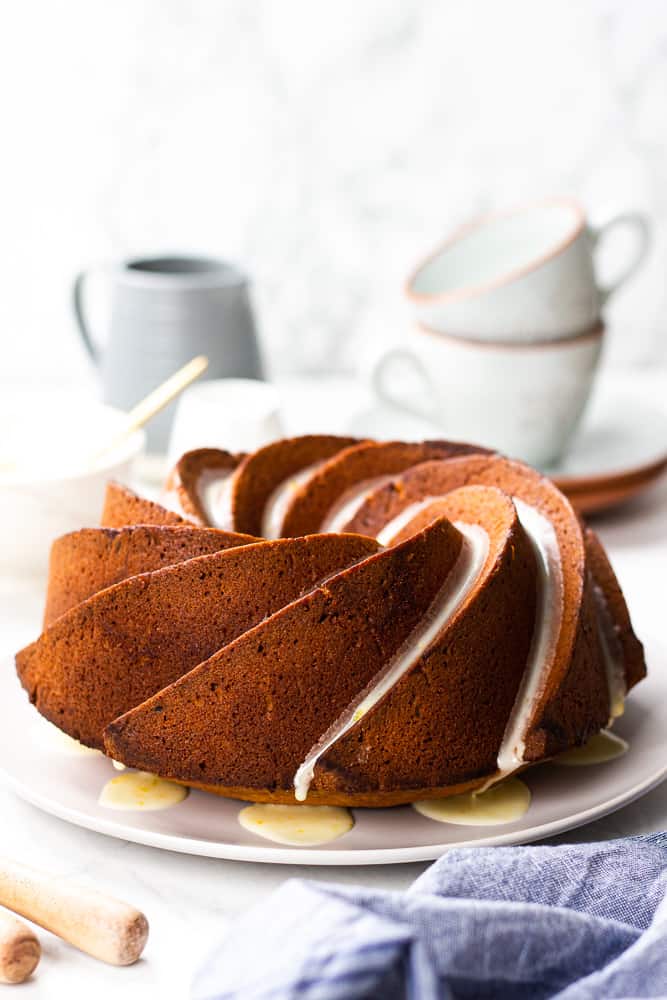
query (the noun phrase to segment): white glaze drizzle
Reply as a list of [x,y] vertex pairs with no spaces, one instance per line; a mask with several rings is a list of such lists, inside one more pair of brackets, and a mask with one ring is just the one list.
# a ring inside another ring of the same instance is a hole
[[300,803],[306,799],[318,760],[370,710],[374,707],[417,662],[462,605],[474,586],[485,563],[489,549],[488,534],[479,526],[456,522],[455,526],[463,536],[461,551],[442,588],[418,625],[407,640],[358,697],[329,728],[309,752],[294,776],[295,797]]
[[[484,789],[510,774],[523,763],[527,725],[546,669],[552,660],[562,621],[563,608],[562,604],[563,582],[560,550],[556,533],[551,522],[534,507],[514,495],[513,500],[518,518],[535,552],[538,574],[538,602],[535,628],[522,680],[502,739],[497,762],[498,770],[485,785]],[[444,497],[432,496],[407,506],[378,533],[377,540],[385,546],[421,511]]]
[[220,471],[216,470],[204,470],[199,477],[196,485],[196,489],[208,524],[220,530],[233,531],[234,527],[232,508],[232,496],[234,481],[234,469]]
[[431,496],[419,501],[417,501],[409,505],[385,525],[377,535],[376,539],[381,546],[387,546],[391,541],[407,524],[411,522],[418,513],[437,502],[442,500],[443,496]]
[[[235,469],[206,469],[199,475],[195,488],[208,525],[223,530],[234,531],[231,503]],[[178,491],[181,484],[179,479],[172,488],[163,492],[159,500],[163,506],[187,520],[192,520],[192,515],[183,508]]]
[[320,527],[320,532],[341,532],[352,519],[364,503],[371,493],[392,481],[394,477],[390,475],[385,475],[378,477],[374,477],[356,484],[344,492],[327,513]]
[[598,584],[592,581],[593,591],[600,642],[608,684],[610,712],[608,724],[610,727],[616,718],[620,717],[624,711],[624,704],[627,688],[622,650],[603,590]]
[[498,774],[493,776],[485,787],[507,776],[524,762],[526,733],[529,718],[539,692],[546,667],[551,664],[562,622],[563,612],[563,580],[561,555],[557,535],[551,522],[535,508],[518,498],[513,497],[518,517],[534,549],[538,573],[538,591],[535,627],[522,680],[501,742],[497,760]]
[[266,502],[262,516],[261,529],[262,538],[270,539],[276,539],[281,537],[284,519],[291,501],[296,492],[312,478],[325,462],[319,461],[298,471],[291,475],[274,489]]
[[177,514],[185,519],[191,519],[191,515],[185,512],[181,503],[176,487],[163,490],[159,498],[161,505],[172,512]]

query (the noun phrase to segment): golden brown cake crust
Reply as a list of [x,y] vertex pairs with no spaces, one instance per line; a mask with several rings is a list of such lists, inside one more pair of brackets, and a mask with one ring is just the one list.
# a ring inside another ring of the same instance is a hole
[[[283,525],[283,535],[291,536],[321,530],[324,519],[334,505],[350,489],[365,481],[381,476],[399,473],[413,465],[431,459],[444,459],[463,454],[477,453],[484,450],[465,444],[459,444],[446,441],[428,441],[416,443],[365,441],[345,449],[326,462],[308,482],[297,491],[287,510]],[[353,531],[358,530],[349,524],[342,530]]]
[[245,457],[235,474],[232,501],[233,524],[236,530],[258,535],[262,534],[262,516],[267,502],[275,489],[295,474],[317,462],[323,462],[345,449],[358,443],[357,439],[330,435],[305,435],[300,437],[274,442]]
[[413,632],[441,588],[461,549],[461,535],[442,517],[403,543],[382,551],[341,572],[238,639],[150,701],[111,723],[106,732],[107,752],[130,764],[192,780],[228,785],[289,790],[297,767],[322,734]]
[[84,529],[62,536],[53,543],[51,550],[44,621],[45,628],[59,616],[96,593],[129,577],[163,568],[189,559],[257,541],[253,536],[185,526],[157,525],[137,525],[123,528]]
[[378,547],[371,539],[355,536],[313,536],[305,538],[263,542],[230,549],[130,578],[100,592],[58,618],[37,641],[17,654],[16,663],[20,680],[40,712],[74,738],[90,746],[102,747],[102,731],[110,721],[166,686],[224,646],[340,568],[360,560]]
[[[521,768],[582,742],[608,722],[618,656],[629,688],[645,675],[643,650],[632,629],[622,592],[601,544],[553,484],[526,466],[474,447],[446,442],[382,443],[316,435],[277,443],[247,458],[208,448],[184,456],[170,478],[171,510],[115,483],[108,486],[102,529],[85,529],[54,543],[43,635],[16,656],[19,678],[40,712],[70,735],[127,763],[218,794],[260,801],[292,802],[295,770],[331,726],[348,717],[406,643],[413,645],[468,549],[466,524],[481,526],[489,538],[489,553],[469,593],[427,648],[373,706],[331,744],[317,762],[308,803],[381,807],[478,788],[496,773],[498,753],[525,669],[538,616],[539,550],[524,526],[532,523],[517,500],[530,505],[549,522],[558,541],[562,578],[555,591],[562,615],[552,651],[540,666],[540,686],[527,714]],[[259,531],[267,501],[277,487],[310,466],[318,466],[295,492],[283,530],[295,536],[273,542],[193,524],[205,520],[201,477],[228,477],[218,507],[243,523]],[[360,483],[369,492],[345,527],[355,534],[297,536],[358,496]],[[422,505],[383,548],[373,538],[413,502]]]
[[643,647],[633,630],[628,609],[623,593],[607,556],[597,535],[589,526],[585,528],[585,541],[587,557],[594,582],[601,589],[611,615],[622,650],[625,667],[625,676],[628,691],[646,675],[646,667]]
[[538,759],[585,741],[588,735],[604,726],[609,716],[609,693],[604,659],[591,621],[592,609],[586,582],[586,555],[582,524],[569,502],[551,481],[521,463],[494,455],[472,455],[444,462],[428,461],[414,466],[377,491],[358,512],[350,527],[372,535],[410,504],[430,496],[437,496],[464,485],[492,485],[536,508],[552,523],[559,543],[563,577],[563,616],[552,666],[544,673],[544,684],[537,696],[526,738],[528,759]]
[[102,527],[119,528],[139,524],[166,525],[188,525],[193,523],[169,510],[160,504],[139,496],[127,487],[115,482],[109,482],[106,489],[105,500],[100,523]]
[[211,526],[209,518],[203,505],[200,493],[200,483],[203,475],[212,476],[219,474],[226,476],[235,470],[244,456],[230,453],[221,449],[209,448],[202,448],[188,452],[181,457],[169,474],[165,488],[166,492],[174,495],[184,515],[194,523],[201,526]]
[[[476,779],[462,784],[439,787],[408,788],[390,791],[326,791],[314,789],[308,795],[307,805],[319,805],[340,806],[352,808],[383,808],[409,804],[422,799],[444,798],[481,788],[487,779]],[[185,782],[173,776],[163,775],[177,783],[200,789],[218,796],[252,802],[283,804],[298,804],[293,790],[277,789],[272,790],[247,787],[214,785],[199,781],[192,780]]]
[[[417,515],[417,524],[437,513],[458,523],[463,521],[484,527],[490,541],[486,563],[469,596],[418,663],[406,673],[376,707],[365,716],[321,758],[316,773],[319,779],[315,787],[332,792],[396,792],[412,788],[416,798],[420,789],[464,785],[495,773],[499,748],[527,660],[535,614],[537,588],[535,556],[510,499],[495,488],[473,486],[454,491]],[[414,521],[401,532],[406,535],[416,526]],[[434,740],[434,733],[443,733],[442,740]]]

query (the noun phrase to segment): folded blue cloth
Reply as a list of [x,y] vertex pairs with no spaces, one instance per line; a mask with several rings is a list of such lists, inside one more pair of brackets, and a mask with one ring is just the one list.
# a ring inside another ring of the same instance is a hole
[[582,1000],[667,997],[667,833],[580,845],[450,850],[418,879],[406,893],[392,893],[291,879],[231,927],[222,944],[197,975],[192,992],[196,1000],[217,998],[327,1000],[355,998],[429,1000],[470,997],[487,998]]

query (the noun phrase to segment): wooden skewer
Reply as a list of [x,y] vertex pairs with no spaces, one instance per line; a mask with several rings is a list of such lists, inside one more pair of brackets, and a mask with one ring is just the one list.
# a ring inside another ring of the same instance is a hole
[[0,904],[40,925],[91,956],[113,965],[130,965],[140,957],[148,937],[148,923],[143,913],[123,902],[93,890],[72,884],[63,878],[52,876],[4,859],[0,859]]
[[136,430],[140,428],[165,407],[204,372],[208,366],[208,358],[201,355],[194,358],[162,383],[142,400],[128,413],[121,429],[101,448],[91,456],[91,463],[98,460]]
[[11,984],[22,983],[32,974],[39,962],[41,954],[41,947],[35,933],[24,923],[15,917],[0,910],[0,983]]

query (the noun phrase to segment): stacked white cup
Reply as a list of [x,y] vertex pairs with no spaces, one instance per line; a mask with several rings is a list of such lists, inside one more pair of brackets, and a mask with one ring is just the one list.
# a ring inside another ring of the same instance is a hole
[[[615,216],[597,230],[588,225],[581,205],[570,199],[550,199],[481,218],[461,228],[416,267],[405,285],[416,323],[407,346],[393,349],[379,359],[372,378],[380,398],[420,416],[428,416],[449,438],[474,441],[545,468],[556,463],[566,450],[588,401],[605,336],[601,310],[613,293],[637,270],[649,246],[648,220],[636,212]],[[595,276],[594,255],[603,238],[615,227],[631,227],[635,234],[632,258],[611,286],[601,287]],[[414,392],[405,395],[407,369],[412,369]]]

